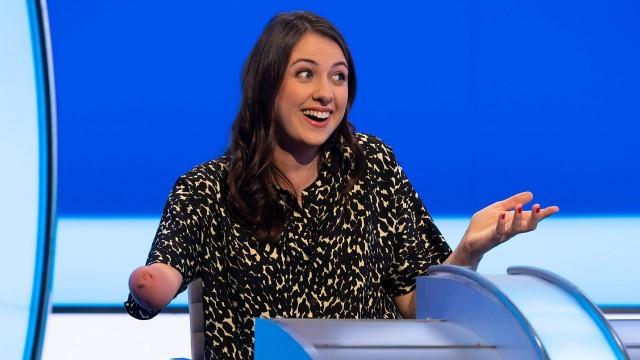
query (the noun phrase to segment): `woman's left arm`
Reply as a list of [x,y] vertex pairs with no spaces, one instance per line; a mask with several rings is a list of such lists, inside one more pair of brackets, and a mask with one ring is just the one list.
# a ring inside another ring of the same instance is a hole
[[533,231],[542,220],[559,211],[559,206],[550,206],[543,209],[540,204],[534,204],[530,210],[524,212],[524,206],[533,200],[533,194],[529,192],[522,192],[484,208],[474,214],[471,219],[468,227],[459,244],[445,262],[445,264],[468,266],[476,270],[483,255],[493,248],[505,242],[518,234]]
[[[485,253],[518,234],[533,231],[541,220],[559,211],[559,207],[553,206],[542,208],[540,204],[534,204],[530,210],[524,211],[522,207],[533,200],[533,194],[529,192],[522,192],[504,200],[495,203],[475,213],[472,217],[469,225],[459,244],[443,263],[448,264],[466,266],[476,270],[480,261]],[[397,307],[404,318],[415,318],[415,290],[408,293],[394,298]]]

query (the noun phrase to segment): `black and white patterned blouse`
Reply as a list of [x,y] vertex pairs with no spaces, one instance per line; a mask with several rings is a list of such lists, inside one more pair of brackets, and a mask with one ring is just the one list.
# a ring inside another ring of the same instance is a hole
[[[225,157],[202,164],[179,178],[168,200],[146,264],[166,263],[179,271],[183,276],[182,292],[194,278],[202,277],[204,283],[203,300],[205,323],[206,357],[210,359],[250,359],[253,354],[253,327],[255,317],[312,318],[400,318],[392,297],[408,293],[415,288],[415,277],[426,273],[428,266],[443,262],[451,251],[389,148],[375,137],[357,133],[357,139],[364,151],[367,164],[365,176],[351,190],[346,202],[339,192],[347,178],[347,167],[331,172],[332,157],[329,151],[315,182],[302,192],[302,208],[288,191],[278,189],[282,204],[287,208],[287,216],[282,241],[275,244],[251,242],[251,235],[233,219],[226,203],[228,161]],[[130,314],[139,319],[148,319],[156,315],[140,307],[130,294],[125,306]],[[349,159],[350,151],[346,147],[341,154]]]

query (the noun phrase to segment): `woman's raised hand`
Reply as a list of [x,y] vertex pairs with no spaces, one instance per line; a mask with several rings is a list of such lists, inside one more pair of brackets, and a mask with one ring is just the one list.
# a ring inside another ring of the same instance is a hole
[[533,199],[533,194],[529,192],[522,192],[504,200],[495,203],[475,213],[472,217],[469,225],[460,243],[453,253],[444,262],[449,264],[469,266],[475,270],[484,254],[493,248],[518,234],[534,230],[541,220],[559,211],[559,206],[550,206],[543,209],[540,204],[534,204],[530,210],[525,211],[523,207]]
[[549,216],[559,211],[559,206],[550,206],[543,209],[540,204],[534,204],[530,210],[525,211],[523,206],[532,201],[534,195],[530,192],[522,192],[506,199],[495,203],[476,212],[472,217],[461,242],[470,253],[470,256],[480,258],[488,251],[500,244],[519,234],[531,231],[535,229],[540,221]]

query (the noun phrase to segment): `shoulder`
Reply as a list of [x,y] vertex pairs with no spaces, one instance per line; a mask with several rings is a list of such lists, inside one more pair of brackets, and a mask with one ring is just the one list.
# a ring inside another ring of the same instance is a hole
[[373,135],[361,133],[356,133],[355,137],[363,151],[367,162],[369,166],[374,165],[379,165],[373,167],[381,169],[394,169],[397,165],[396,158],[390,146],[385,143],[379,138]]
[[369,151],[369,152],[373,151],[390,150],[389,146],[383,142],[380,138],[374,135],[357,132],[354,135],[357,141],[362,148],[365,152]]
[[176,187],[182,187],[196,197],[210,197],[213,195],[219,195],[225,191],[229,165],[229,159],[226,155],[219,158],[202,163],[196,166],[186,173],[179,177],[176,183]]

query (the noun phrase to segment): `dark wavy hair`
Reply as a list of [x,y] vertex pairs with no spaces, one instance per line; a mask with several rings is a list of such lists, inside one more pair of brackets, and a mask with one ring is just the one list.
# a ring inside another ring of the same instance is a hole
[[[272,18],[266,26],[244,65],[242,76],[242,98],[240,108],[231,130],[231,142],[225,154],[231,159],[227,181],[229,188],[229,203],[234,216],[249,229],[256,241],[277,241],[281,238],[286,216],[285,209],[279,202],[279,198],[275,186],[278,179],[291,184],[284,174],[272,162],[276,141],[275,101],[284,77],[292,50],[304,34],[313,32],[332,40],[342,48],[348,67],[348,100],[344,117],[334,132],[321,148],[320,154],[324,153],[328,147],[340,148],[347,147],[351,149],[351,155],[347,157],[338,157],[344,161],[350,161],[348,181],[342,188],[341,192],[344,199],[364,173],[364,155],[354,136],[355,127],[346,119],[356,93],[356,75],[353,60],[345,40],[339,32],[330,22],[318,15],[308,12],[290,12],[279,14]],[[321,158],[319,164],[323,163],[325,159]]]

